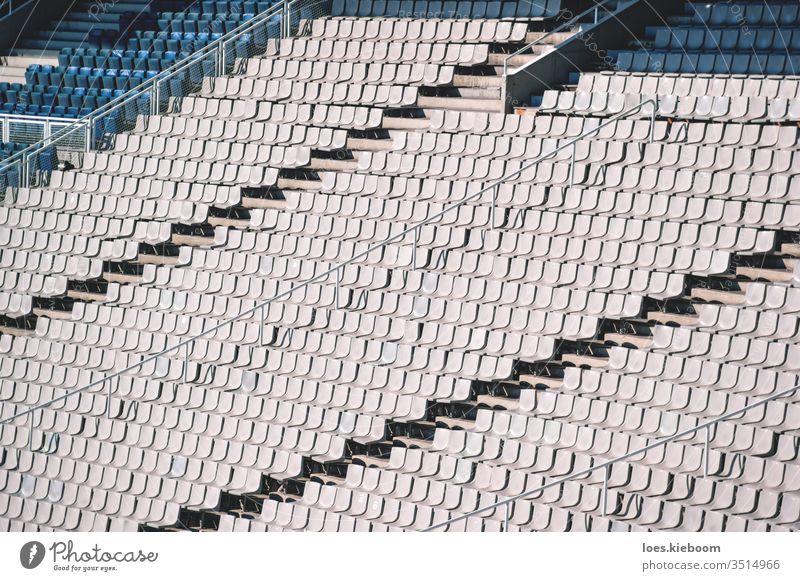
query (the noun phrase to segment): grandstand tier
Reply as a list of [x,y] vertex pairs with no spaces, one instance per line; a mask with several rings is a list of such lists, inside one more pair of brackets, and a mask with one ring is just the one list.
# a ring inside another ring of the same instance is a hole
[[[671,2],[640,38],[603,47],[616,60],[614,69],[599,55],[512,111],[505,86],[511,74],[537,74],[536,64],[601,26],[639,2],[605,2],[595,18],[592,3],[557,0],[466,2],[332,1],[324,18],[305,13],[293,36],[272,20],[259,55],[237,56],[222,76],[206,76],[187,94],[170,93],[162,108],[139,110],[131,127],[80,153],[50,148],[29,180],[6,169],[0,234],[0,531],[419,531],[437,524],[450,531],[783,531],[800,529],[800,396],[795,390],[800,372],[800,187],[796,170],[800,110],[797,79],[796,6],[781,2]],[[47,95],[64,110],[86,108],[93,90],[122,91],[199,47],[203,15],[267,9],[256,2],[201,2],[199,7],[163,6],[154,29],[116,38],[128,48],[64,46],[58,64],[28,69],[27,86],[3,92]]]

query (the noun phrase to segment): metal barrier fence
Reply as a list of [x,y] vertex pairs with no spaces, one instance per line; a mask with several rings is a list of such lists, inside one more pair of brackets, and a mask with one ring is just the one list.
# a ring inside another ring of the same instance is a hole
[[[72,124],[72,120],[63,118],[7,114],[0,114],[0,140],[6,143],[11,143],[33,145],[50,138]],[[84,138],[76,142],[67,144],[68,148],[81,148],[85,147]]]

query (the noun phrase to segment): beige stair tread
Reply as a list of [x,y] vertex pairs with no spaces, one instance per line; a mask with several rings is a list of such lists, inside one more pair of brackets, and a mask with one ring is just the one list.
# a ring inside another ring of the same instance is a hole
[[605,341],[614,343],[618,345],[630,344],[642,349],[649,347],[652,342],[652,337],[644,335],[640,335],[616,333],[608,333],[603,336]]
[[346,142],[346,147],[352,151],[388,151],[394,149],[394,141],[385,139],[370,139],[349,137]]
[[286,200],[281,200],[243,196],[241,200],[241,204],[244,208],[251,209],[269,209],[284,210],[286,206]]
[[[108,301],[108,296],[104,293],[93,293],[81,291],[72,290],[68,290],[66,294],[67,298],[72,298],[77,300],[88,301]],[[33,310],[36,312],[37,308]]]
[[316,170],[352,172],[356,172],[358,169],[358,161],[351,159],[342,160],[332,159],[312,158],[306,167]]
[[462,75],[456,74],[453,78],[452,86],[459,88],[467,87],[482,88],[487,88],[492,87],[501,88],[503,85],[503,76],[483,75]]
[[707,301],[719,302],[725,304],[735,305],[744,304],[746,293],[741,291],[730,291],[717,289],[697,288],[692,288],[690,297]]
[[369,467],[384,468],[388,467],[390,460],[385,458],[378,458],[364,454],[357,455],[353,455],[351,460],[360,460],[365,466]]
[[239,229],[247,229],[250,225],[250,219],[236,219],[220,217],[209,216],[207,220],[210,225],[215,226],[224,226]]
[[131,284],[140,284],[142,281],[142,275],[133,275],[118,273],[105,272],[102,274],[102,278],[107,281],[112,283]]
[[[33,308],[32,312],[35,316],[40,317],[45,317],[53,319],[66,320],[70,320],[72,317],[72,313],[69,311],[63,311],[51,310],[45,309]],[[107,300],[104,295],[103,298],[97,300]]]
[[[525,53],[509,57],[509,55],[504,53],[490,53],[488,57],[488,65],[503,66],[508,58],[508,66],[514,68],[523,66],[539,58],[540,54],[530,53]],[[552,47],[548,45],[538,45],[533,48],[538,49],[552,50]]]
[[457,97],[430,97],[422,96],[417,99],[420,106],[429,108],[450,110],[497,113],[503,111],[503,101],[499,99],[476,99]]
[[436,422],[447,426],[450,428],[461,428],[467,430],[475,427],[475,421],[461,418],[452,418],[448,416],[436,416]]
[[174,265],[178,263],[179,257],[175,256],[163,256],[148,254],[139,254],[137,257],[136,262],[140,264],[170,265]]
[[541,39],[546,37],[545,44],[559,44],[571,38],[575,33],[574,31],[550,33],[549,32],[531,31],[526,32],[526,43],[529,44],[539,41]]
[[657,311],[652,311],[647,313],[648,320],[654,321],[659,323],[668,324],[677,324],[683,326],[693,326],[697,325],[699,321],[699,317],[696,315],[672,313]]
[[305,190],[313,190],[315,191],[321,189],[322,185],[319,181],[287,178],[278,178],[277,183],[277,187],[280,189]]
[[430,120],[427,118],[414,118],[390,117],[384,116],[382,123],[382,127],[385,129],[403,129],[408,130],[425,129],[429,129],[430,125]]
[[[325,482],[335,483],[337,485],[344,485],[345,481],[345,478],[339,477],[334,476],[323,473],[310,473],[310,479],[315,477]],[[286,495],[287,497],[291,497],[291,495]]]
[[572,353],[562,355],[562,361],[572,363],[577,366],[586,366],[594,368],[599,368],[607,366],[609,362],[608,357],[599,357],[587,355],[571,354]]
[[800,257],[800,243],[785,243],[781,245],[781,253],[792,256]]
[[0,325],[0,335],[4,334],[14,336],[33,336],[35,333],[35,329],[22,329]]
[[423,449],[427,449],[431,447],[432,443],[431,441],[414,438],[407,436],[397,436],[393,438],[394,441],[403,443],[409,448],[414,447]]
[[792,280],[794,271],[785,269],[775,269],[752,267],[736,267],[736,274],[753,280],[757,280],[760,279],[775,282],[784,282]]
[[520,382],[526,383],[530,385],[543,385],[552,388],[562,387],[563,383],[563,379],[559,378],[533,375],[529,374],[525,375],[520,375]]
[[500,408],[506,410],[514,410],[518,408],[519,404],[518,400],[514,399],[491,395],[484,395],[486,394],[477,396],[477,401],[479,404],[483,404],[494,409]]
[[214,237],[197,236],[178,234],[172,234],[172,242],[177,245],[193,246],[197,247],[210,246],[215,244],[216,242]]

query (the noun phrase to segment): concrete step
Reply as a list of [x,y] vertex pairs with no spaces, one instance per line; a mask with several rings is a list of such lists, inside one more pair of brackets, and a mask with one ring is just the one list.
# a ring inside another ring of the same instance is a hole
[[800,244],[796,243],[785,243],[781,245],[781,253],[784,254],[797,257],[800,257]]
[[353,172],[358,171],[358,161],[351,159],[341,159],[343,160],[334,159],[314,158],[312,157],[306,167],[316,170],[332,171]]
[[[521,67],[537,59],[542,53],[526,53],[513,56],[509,58],[509,55],[504,53],[490,53],[488,59],[488,64],[502,67],[508,57],[508,67]],[[543,47],[533,47],[536,49],[540,49],[545,52],[553,50],[553,47],[548,45]]]
[[365,139],[349,137],[346,142],[346,148],[352,151],[391,151],[394,147],[394,141],[390,139]]
[[72,48],[89,47],[83,44],[84,39],[83,37],[78,41],[71,40],[69,41],[57,41],[42,39],[27,39],[22,43],[24,48],[27,50],[44,50],[57,52],[60,52],[53,47],[64,48]]
[[738,276],[742,276],[752,280],[767,280],[773,282],[787,282],[793,280],[793,270],[785,269],[777,269],[750,267],[736,267],[736,273]]
[[26,68],[12,66],[0,65],[0,80],[7,82],[15,82],[24,83],[26,82],[25,77]]
[[601,368],[607,366],[609,361],[608,357],[600,357],[588,355],[574,354],[569,353],[562,356],[562,362],[571,363],[577,367],[592,368]]
[[52,21],[44,27],[57,33],[77,32],[86,33],[93,30],[106,29],[113,29],[118,22],[118,18],[112,22],[106,23],[95,20],[90,16],[86,21],[78,20]]
[[33,62],[41,64],[58,64],[58,56],[61,52],[56,49],[37,49],[21,48],[22,47],[9,50],[7,55],[2,58],[11,58],[30,59],[30,62]]
[[526,36],[526,43],[530,44],[539,40],[547,35],[546,44],[559,44],[571,38],[575,33],[575,31],[567,31],[550,34],[549,37],[547,32],[529,31]]
[[537,386],[542,386],[550,388],[560,388],[563,384],[563,380],[559,378],[543,376],[531,374],[523,374],[518,377],[520,382],[536,387]]
[[0,82],[13,83],[25,84],[26,80],[24,76],[20,76],[8,75],[4,74],[0,70]]
[[693,288],[690,294],[691,298],[711,302],[718,302],[730,305],[740,305],[744,303],[746,297],[746,293],[742,291],[730,291],[718,289],[697,288]]
[[695,315],[672,313],[657,311],[652,311],[647,313],[647,319],[658,323],[667,324],[675,324],[681,326],[693,326],[698,324],[699,316]]
[[649,347],[652,342],[652,337],[648,336],[628,334],[612,333],[606,333],[604,336],[604,342],[620,345],[632,345],[639,349],[645,349]]
[[29,56],[0,56],[0,66],[12,68],[20,68],[24,71],[30,64],[58,65],[58,59],[51,57]]
[[501,99],[485,99],[473,98],[451,97],[428,97],[422,96],[418,98],[418,105],[425,108],[494,113],[503,112],[503,103]]
[[519,400],[491,395],[477,395],[477,403],[484,405],[492,409],[509,410],[513,410],[519,408]]
[[453,84],[454,87],[483,87],[485,88],[492,87],[502,88],[503,80],[502,73],[498,76],[464,75],[454,75]]
[[47,32],[43,31],[38,34],[38,40],[48,40],[51,44],[51,46],[60,46],[55,43],[63,41],[83,42],[84,40],[89,38],[89,32],[75,31],[61,31]]
[[501,98],[501,89],[498,87],[490,87],[486,88],[478,87],[460,87],[453,92],[458,94],[454,95],[462,98],[477,99],[491,99],[496,100]]
[[387,129],[414,130],[428,129],[430,126],[430,119],[425,117],[421,118],[386,117],[384,117],[382,121],[382,128]]

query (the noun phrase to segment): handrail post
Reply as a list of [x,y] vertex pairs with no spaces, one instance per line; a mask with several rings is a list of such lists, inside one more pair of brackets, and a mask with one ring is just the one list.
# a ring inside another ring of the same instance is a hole
[[571,157],[569,175],[569,187],[572,188],[574,187],[574,171],[576,155],[576,142],[573,141],[571,151]]
[[88,133],[86,153],[91,152],[94,148],[94,144],[95,122],[94,117],[89,117],[88,122]]
[[28,431],[29,429],[28,438],[28,450],[33,453],[33,418],[34,412],[32,409],[28,414]]
[[411,258],[412,266],[412,271],[416,271],[417,267],[417,249],[418,229],[414,227],[413,232],[412,255],[412,260]]
[[503,532],[509,532],[509,524],[510,502],[506,502],[505,506],[504,521],[503,528]]
[[265,314],[265,307],[263,303],[260,308],[260,321],[258,333],[258,343],[260,347],[264,347],[264,336]]
[[599,20],[599,5],[596,5],[594,9],[594,24],[597,24]]
[[340,302],[339,298],[340,292],[340,279],[341,277],[340,272],[340,268],[337,268],[336,271],[335,295],[335,308],[338,309],[340,308]]
[[497,183],[492,189],[491,207],[490,216],[490,229],[494,230],[495,226],[496,206],[496,199],[499,194],[499,183]]
[[190,346],[194,341],[190,341],[186,343],[186,349],[183,368],[184,373],[182,374],[184,375],[183,379],[183,383],[188,383],[188,372],[189,364],[190,350]]
[[220,44],[217,62],[217,76],[225,76],[227,68],[226,63],[226,41],[220,42]]
[[655,126],[656,112],[657,104],[658,106],[657,100],[653,100],[652,105],[650,124],[650,129],[649,142],[650,144],[654,143]]
[[151,115],[159,115],[159,82],[157,79],[153,84],[151,92],[151,100],[150,107]]
[[107,390],[107,408],[106,412],[107,412],[106,416],[109,421],[112,417],[111,407],[112,405],[112,382],[110,378],[105,381],[108,385]]
[[705,428],[705,439],[703,455],[703,467],[704,477],[708,479],[709,473],[709,467],[710,461],[709,457],[710,445],[710,435],[711,427],[710,425]]
[[603,517],[607,516],[608,485],[611,464],[610,463],[605,466],[604,471],[603,483],[602,494],[602,511],[601,513]]

